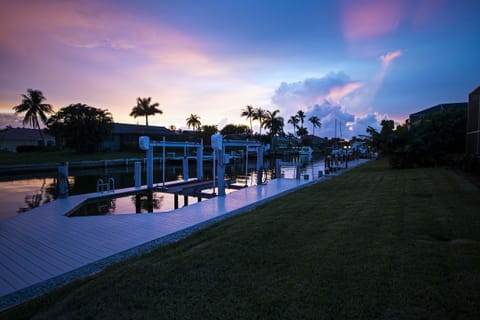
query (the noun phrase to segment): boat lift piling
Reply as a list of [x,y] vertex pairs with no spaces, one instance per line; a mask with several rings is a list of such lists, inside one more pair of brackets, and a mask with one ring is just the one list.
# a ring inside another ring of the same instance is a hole
[[203,140],[201,143],[185,142],[172,142],[166,141],[164,136],[162,141],[151,141],[148,136],[141,136],[139,139],[139,145],[141,149],[146,151],[147,159],[146,163],[147,179],[147,189],[153,189],[153,172],[154,168],[153,163],[153,147],[162,147],[162,188],[165,189],[165,173],[166,151],[166,147],[183,147],[184,149],[183,170],[184,180],[188,182],[188,165],[187,148],[197,148],[197,180],[202,181],[203,179]]

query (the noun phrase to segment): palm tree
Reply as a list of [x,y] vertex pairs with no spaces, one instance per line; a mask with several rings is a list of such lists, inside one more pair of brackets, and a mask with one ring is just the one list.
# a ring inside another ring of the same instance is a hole
[[250,124],[250,129],[253,133],[252,121],[255,117],[255,109],[250,105],[248,105],[242,110],[241,117],[245,117],[249,120]]
[[258,120],[259,122],[259,133],[261,136],[261,131],[263,124],[264,121],[266,117],[266,111],[263,109],[259,107],[260,108],[256,108],[254,112],[254,120]]
[[297,118],[299,119],[301,126],[300,124],[300,128],[302,128],[303,130],[304,120],[306,116],[305,114],[302,110],[298,110],[300,111],[297,111]]
[[318,127],[316,128],[321,128],[321,124],[320,119],[316,116],[312,116],[307,120],[310,121],[312,123],[313,135],[315,135],[315,128]]
[[294,134],[295,134],[298,127],[299,120],[297,116],[298,115],[294,115],[293,117],[292,115],[288,121],[288,123],[293,125],[293,130]]
[[186,120],[187,127],[191,127],[195,130],[198,130],[201,126],[200,116],[199,116],[195,114],[191,114]]
[[146,120],[146,126],[148,126],[148,116],[151,115],[155,115],[156,113],[163,114],[163,111],[157,108],[159,105],[159,103],[155,103],[151,104],[151,97],[146,98],[142,98],[138,97],[137,100],[137,105],[133,107],[130,116],[136,117],[145,116]]
[[284,121],[283,117],[277,115],[280,111],[277,109],[272,112],[268,110],[266,111],[266,115],[265,119],[263,123],[263,127],[269,130],[269,134],[272,136],[278,135],[282,135],[283,133]]
[[29,123],[34,129],[36,126],[39,131],[42,140],[45,145],[45,140],[42,131],[40,127],[38,117],[45,125],[47,121],[47,114],[50,114],[54,112],[52,106],[41,102],[47,99],[40,90],[28,89],[26,94],[22,94],[22,103],[14,107],[13,108],[16,114],[25,113],[23,121],[24,125],[25,124]]

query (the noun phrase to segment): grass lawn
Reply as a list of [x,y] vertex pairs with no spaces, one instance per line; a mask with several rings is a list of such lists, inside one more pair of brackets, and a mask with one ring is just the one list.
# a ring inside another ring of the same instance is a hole
[[39,319],[74,318],[97,319],[134,319],[138,318],[167,319],[480,319],[480,190],[454,173],[444,169],[389,170],[385,161],[374,161],[332,179],[277,199],[245,214],[223,221],[174,244],[162,247],[146,255],[118,264],[92,277],[71,284],[2,314],[1,318],[27,318],[34,316]]
[[100,152],[89,154],[80,154],[73,152],[64,151],[44,152],[23,152],[19,153],[0,151],[0,165],[26,164],[62,162],[66,161],[71,162],[89,160],[108,160],[113,159],[136,158],[145,158],[145,152]]

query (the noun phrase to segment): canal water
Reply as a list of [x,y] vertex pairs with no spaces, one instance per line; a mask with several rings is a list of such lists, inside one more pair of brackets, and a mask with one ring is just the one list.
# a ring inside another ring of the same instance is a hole
[[[14,216],[54,200],[57,199],[56,172],[42,173],[6,176],[0,176],[0,220]],[[119,167],[77,170],[70,170],[68,179],[69,183],[69,194],[74,195],[93,192],[97,192],[97,182],[99,178],[106,180],[113,178],[115,182],[115,189],[134,187],[133,162],[128,165]],[[248,186],[255,183],[256,160],[252,159],[249,164],[247,177],[245,177],[245,163],[240,160],[236,160],[226,167],[226,176],[243,180]],[[282,161],[298,162],[302,163],[301,179],[310,179],[318,177],[318,172],[324,170],[324,162],[322,158],[293,157],[288,159],[282,159]],[[168,163],[165,172],[165,181],[183,180],[183,170],[180,163]],[[282,177],[295,179],[297,168],[287,166],[282,168]],[[166,193],[160,206],[156,206],[156,210],[161,207],[165,210],[170,210],[174,203]],[[156,164],[154,171],[154,182],[161,185],[163,175],[161,165]],[[204,179],[212,179],[212,162],[204,162]],[[269,177],[274,169],[275,160],[266,160],[264,165]],[[191,160],[189,168],[189,177],[193,178],[196,174],[196,162]],[[142,172],[142,184],[146,184],[146,173]]]

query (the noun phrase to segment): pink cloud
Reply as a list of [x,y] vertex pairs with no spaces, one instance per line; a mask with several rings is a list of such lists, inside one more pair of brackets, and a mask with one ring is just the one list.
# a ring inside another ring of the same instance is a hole
[[405,5],[403,1],[397,0],[362,0],[356,1],[344,2],[342,12],[341,23],[344,35],[349,40],[359,40],[379,36],[393,32],[397,29],[405,11]]
[[395,50],[397,51],[392,51],[387,53],[384,55],[380,56],[380,59],[385,67],[386,67],[394,60],[402,55],[402,51],[400,50]]

